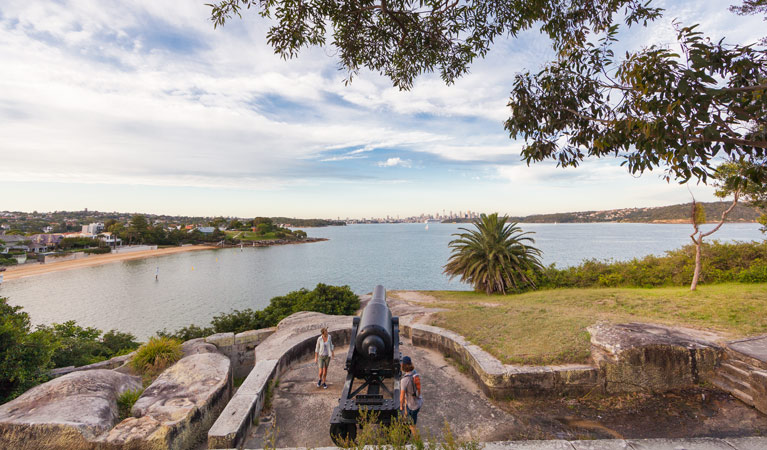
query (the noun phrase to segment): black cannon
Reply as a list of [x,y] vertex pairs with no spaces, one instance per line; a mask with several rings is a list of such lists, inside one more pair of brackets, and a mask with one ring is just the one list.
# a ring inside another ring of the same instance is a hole
[[[362,312],[361,317],[354,317],[350,344],[345,365],[347,376],[338,406],[334,408],[330,423],[330,432],[332,440],[339,446],[346,441],[355,439],[360,411],[366,409],[375,414],[380,423],[388,424],[398,414],[399,406],[400,377],[399,322],[398,317],[393,317],[386,301],[386,290],[379,284],[374,290],[372,298]],[[363,381],[358,387],[354,385],[355,379]]]

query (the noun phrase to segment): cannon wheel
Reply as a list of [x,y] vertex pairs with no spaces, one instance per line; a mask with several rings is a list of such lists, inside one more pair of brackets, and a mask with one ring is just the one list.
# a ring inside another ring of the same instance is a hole
[[330,429],[330,437],[337,446],[342,447],[355,440],[356,438],[357,428],[355,423],[332,423]]

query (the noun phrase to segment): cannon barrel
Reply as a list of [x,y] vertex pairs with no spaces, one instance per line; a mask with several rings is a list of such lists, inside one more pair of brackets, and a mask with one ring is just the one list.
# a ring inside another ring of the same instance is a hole
[[361,314],[358,333],[355,341],[357,350],[362,358],[374,360],[392,357],[393,347],[392,318],[392,314],[386,302],[386,292],[383,286],[379,285],[375,287],[372,298]]

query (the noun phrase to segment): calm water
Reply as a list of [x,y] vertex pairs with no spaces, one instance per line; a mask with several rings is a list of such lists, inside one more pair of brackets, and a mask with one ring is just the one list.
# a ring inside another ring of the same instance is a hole
[[[311,237],[328,237],[329,241],[299,245],[192,252],[67,271],[6,282],[0,286],[0,296],[7,296],[13,304],[22,305],[36,323],[62,322],[70,319],[106,330],[114,328],[132,332],[143,339],[164,327],[170,330],[192,323],[205,326],[213,315],[233,309],[262,308],[271,298],[303,287],[312,289],[319,282],[349,286],[357,293],[370,292],[375,284],[382,284],[388,289],[443,289],[466,290],[469,286],[447,279],[441,271],[449,255],[447,244],[460,224],[430,224],[428,232],[422,224],[385,224],[307,229]],[[543,251],[545,264],[555,263],[560,267],[574,265],[587,258],[624,260],[651,254],[659,254],[689,243],[690,225],[610,224],[523,224],[524,231],[535,231],[536,245]],[[727,224],[713,236],[720,240],[763,240],[757,224]],[[155,281],[155,272],[159,266],[159,281]]]

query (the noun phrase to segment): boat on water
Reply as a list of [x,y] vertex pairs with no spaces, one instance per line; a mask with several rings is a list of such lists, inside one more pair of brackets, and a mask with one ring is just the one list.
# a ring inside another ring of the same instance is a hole
[[427,219],[423,222],[427,224],[432,223],[440,223],[442,222],[441,219]]

